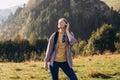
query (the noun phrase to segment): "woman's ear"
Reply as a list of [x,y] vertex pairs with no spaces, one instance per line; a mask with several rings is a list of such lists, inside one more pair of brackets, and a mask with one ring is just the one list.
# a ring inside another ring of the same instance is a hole
[[67,24],[66,22],[65,27],[67,27],[68,23]]

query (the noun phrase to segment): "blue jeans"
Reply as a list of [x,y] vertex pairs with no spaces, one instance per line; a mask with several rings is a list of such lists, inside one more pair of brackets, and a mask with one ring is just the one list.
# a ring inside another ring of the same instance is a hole
[[52,78],[52,80],[58,80],[58,76],[59,66],[63,71],[67,76],[68,76],[70,80],[78,80],[76,75],[72,68],[70,68],[67,62],[55,62],[54,61],[53,66],[49,65],[50,71]]

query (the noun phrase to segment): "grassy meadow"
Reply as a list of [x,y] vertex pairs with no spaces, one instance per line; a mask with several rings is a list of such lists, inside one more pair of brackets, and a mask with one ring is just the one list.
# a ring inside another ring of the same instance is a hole
[[[74,65],[73,67],[79,79],[80,80],[120,80],[120,54],[107,54],[109,55],[105,54],[107,55],[98,55],[85,57],[81,57],[81,56],[77,58],[73,59]],[[8,62],[2,63],[4,62],[0,62],[0,80],[51,80],[51,77],[49,71],[50,70],[46,71],[44,70],[43,65],[45,63],[41,62],[37,62],[32,61],[28,62],[24,62],[20,63]],[[67,76],[63,73],[61,69],[60,68],[59,76],[59,80],[68,80]]]

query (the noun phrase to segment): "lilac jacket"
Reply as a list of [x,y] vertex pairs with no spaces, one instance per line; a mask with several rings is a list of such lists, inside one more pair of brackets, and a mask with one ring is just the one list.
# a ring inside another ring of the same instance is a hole
[[[46,62],[50,62],[50,65],[53,66],[53,64],[58,48],[58,43],[56,43],[54,51],[53,52],[53,48],[54,40],[55,32],[50,36],[49,40],[46,52],[46,55],[44,61]],[[70,42],[69,40],[66,33],[65,34],[66,38],[65,39],[66,44],[67,42],[66,52],[68,65],[71,67],[72,67],[72,53],[71,49],[72,45],[76,42],[76,40],[73,33],[71,32],[72,37],[73,36]]]

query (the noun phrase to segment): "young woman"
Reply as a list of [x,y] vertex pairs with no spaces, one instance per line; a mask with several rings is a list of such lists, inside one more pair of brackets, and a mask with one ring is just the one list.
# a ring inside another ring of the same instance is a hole
[[[76,42],[76,38],[75,40],[73,33],[69,31],[69,25],[68,21],[64,18],[60,18],[58,21],[58,25],[59,31],[58,29],[58,34],[55,33],[57,32],[55,32],[50,36],[47,48],[46,55],[44,60],[45,62],[44,67],[47,72],[48,68],[48,63],[49,61],[49,65],[51,76],[52,76],[52,80],[58,80],[58,74],[59,68],[61,68],[65,74],[69,77],[70,80],[78,80],[76,75],[73,69],[72,68],[72,54],[71,49],[72,45]],[[56,34],[57,36],[58,35],[56,43],[56,45],[54,41],[55,39]]]

